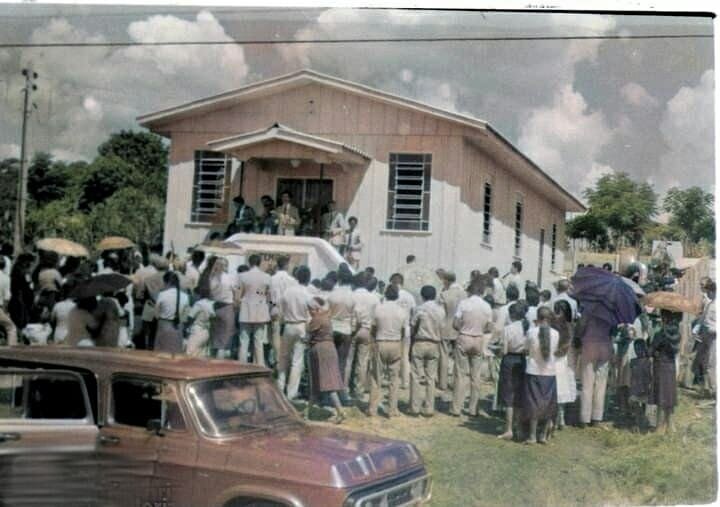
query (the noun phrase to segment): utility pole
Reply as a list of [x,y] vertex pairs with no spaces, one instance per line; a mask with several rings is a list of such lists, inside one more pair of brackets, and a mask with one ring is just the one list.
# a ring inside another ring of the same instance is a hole
[[27,121],[29,114],[29,102],[30,94],[38,88],[33,82],[39,77],[37,73],[28,68],[23,68],[22,73],[25,78],[23,109],[21,142],[20,165],[17,184],[17,188],[16,211],[14,233],[14,252],[16,256],[23,251],[24,245],[25,223],[25,219],[27,199],[27,188],[28,170],[26,158],[26,145]]

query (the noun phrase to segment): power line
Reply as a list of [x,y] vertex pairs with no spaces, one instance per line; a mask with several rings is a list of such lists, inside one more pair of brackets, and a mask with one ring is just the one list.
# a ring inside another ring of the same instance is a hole
[[0,43],[0,49],[23,48],[89,47],[125,47],[148,46],[200,46],[223,45],[280,45],[303,44],[323,44],[386,43],[399,42],[410,43],[421,42],[425,43],[442,42],[484,42],[541,41],[605,40],[642,40],[665,39],[713,39],[713,34],[650,34],[646,35],[604,35],[582,36],[577,35],[569,36],[514,36],[492,37],[467,37],[381,38],[335,39],[266,39],[211,41],[184,41],[138,42],[133,41],[121,42],[70,42],[48,43]]

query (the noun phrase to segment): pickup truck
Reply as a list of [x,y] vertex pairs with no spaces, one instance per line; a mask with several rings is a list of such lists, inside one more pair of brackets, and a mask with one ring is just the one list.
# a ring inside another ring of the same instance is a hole
[[431,479],[416,448],[411,444],[304,422],[277,388],[268,369],[235,361],[198,359],[185,356],[134,350],[45,346],[41,347],[0,347],[0,505],[102,505],[142,507],[253,507],[385,507],[427,504],[431,495]]

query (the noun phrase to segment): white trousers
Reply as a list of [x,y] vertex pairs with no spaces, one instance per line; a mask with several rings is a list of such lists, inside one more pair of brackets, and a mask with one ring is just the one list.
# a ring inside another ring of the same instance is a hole
[[281,391],[285,391],[287,386],[287,397],[291,400],[297,397],[300,382],[304,368],[304,356],[306,348],[306,323],[285,323],[280,348],[280,353],[278,359],[278,386]]

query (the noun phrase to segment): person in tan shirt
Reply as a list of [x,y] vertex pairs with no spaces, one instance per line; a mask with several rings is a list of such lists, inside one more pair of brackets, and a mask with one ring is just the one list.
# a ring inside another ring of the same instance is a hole
[[398,304],[398,289],[390,284],[385,291],[385,301],[376,307],[372,331],[375,349],[371,367],[371,384],[369,404],[369,416],[377,416],[383,375],[387,372],[390,378],[388,398],[388,417],[399,416],[398,405],[398,395],[400,380],[400,372],[402,357],[402,341],[409,326],[408,312]]
[[354,374],[354,393],[357,398],[362,395],[369,389],[368,376],[372,343],[371,330],[373,323],[375,308],[381,303],[380,298],[375,291],[378,280],[374,277],[370,277],[366,272],[362,272],[357,275],[355,282],[356,289],[353,293],[354,305],[353,313],[354,327],[354,339],[356,346],[356,358]]
[[[446,313],[443,308],[436,300],[436,289],[431,286],[424,286],[421,290],[422,304],[418,306],[411,320],[411,326],[413,339],[411,351],[412,368],[411,375],[410,410],[412,415],[418,415],[422,406],[424,415],[429,416],[434,415],[435,395],[435,388],[437,380],[438,362],[440,355],[440,342],[443,335],[442,330]],[[425,390],[424,394],[421,385],[423,380],[425,384]]]
[[475,281],[468,288],[469,297],[459,303],[454,319],[454,327],[459,333],[457,340],[455,354],[455,372],[456,376],[450,415],[459,416],[468,394],[468,383],[470,390],[470,400],[468,411],[470,415],[477,415],[478,404],[480,399],[481,369],[484,358],[487,343],[491,335],[493,320],[492,307],[482,298],[485,288],[483,283]]
[[440,343],[440,355],[438,367],[438,388],[446,392],[450,386],[449,378],[450,374],[453,370],[453,361],[455,345],[458,333],[453,327],[453,320],[458,305],[468,294],[456,280],[456,276],[453,272],[445,271],[441,271],[441,278],[443,282],[444,288],[439,297],[439,303],[443,306],[445,313],[445,321],[443,325],[443,331],[442,339]]

